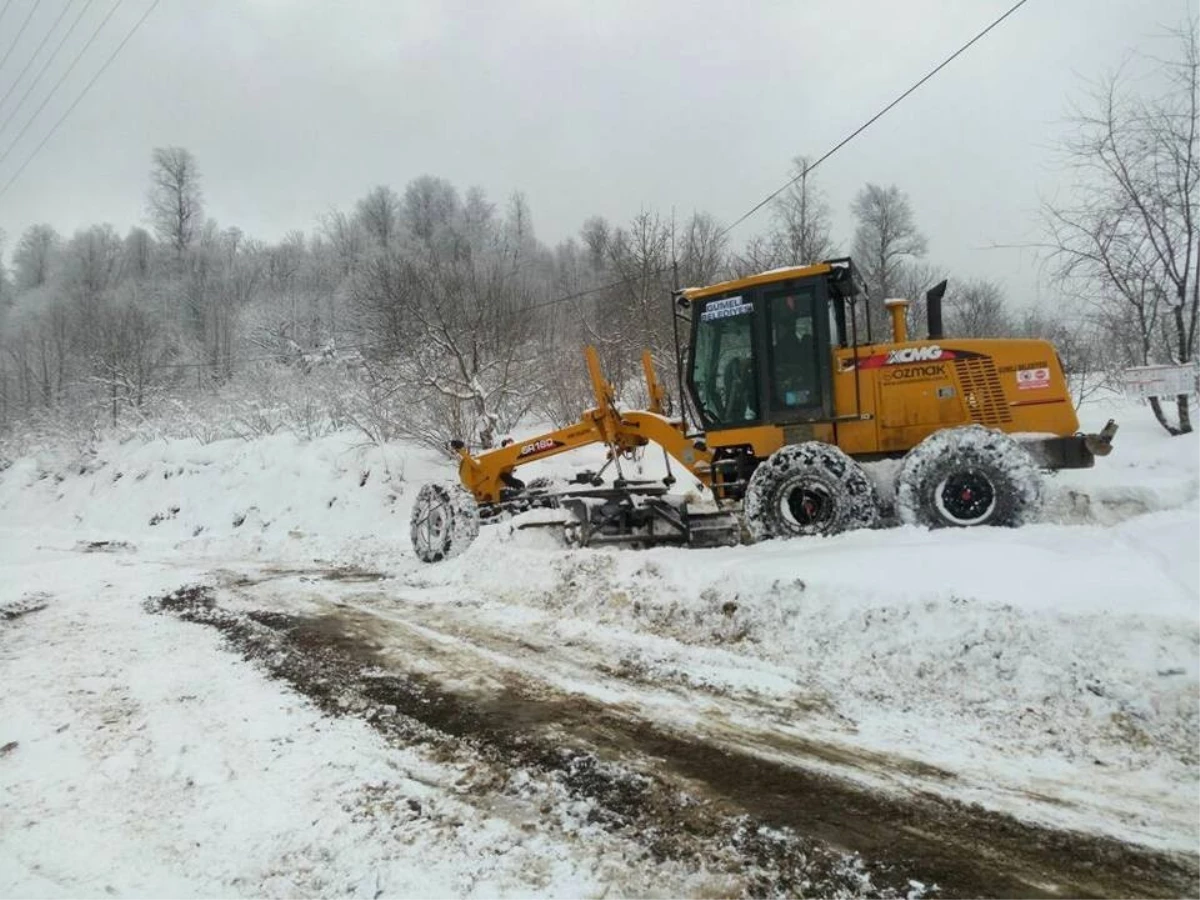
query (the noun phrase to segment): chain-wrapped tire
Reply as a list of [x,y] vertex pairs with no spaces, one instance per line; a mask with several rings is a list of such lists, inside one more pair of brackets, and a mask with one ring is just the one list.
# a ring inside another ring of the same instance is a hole
[[456,556],[468,547],[477,536],[480,524],[477,504],[471,493],[457,483],[429,483],[422,486],[414,502],[410,524],[410,538],[417,557],[425,562],[436,562]]
[[978,425],[936,431],[905,456],[896,484],[897,508],[902,522],[934,528],[988,525],[1017,527],[1032,519],[1041,507],[1043,488],[1041,472],[1030,453],[1008,434]]
[[835,446],[818,442],[806,442],[781,448],[756,468],[747,485],[744,502],[746,524],[755,540],[802,535],[829,535],[852,529],[875,526],[879,514],[877,493],[873,482],[856,462]]

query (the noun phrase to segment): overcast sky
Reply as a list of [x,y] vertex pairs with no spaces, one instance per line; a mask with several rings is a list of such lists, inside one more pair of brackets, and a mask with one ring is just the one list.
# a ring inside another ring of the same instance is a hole
[[[202,173],[208,215],[270,241],[293,229],[311,230],[322,211],[348,207],[375,184],[403,185],[421,173],[443,176],[461,188],[480,184],[496,202],[518,189],[528,196],[538,237],[552,244],[573,234],[589,214],[623,222],[644,207],[681,215],[703,209],[729,223],[782,182],[795,154],[820,155],[1010,5],[1012,0],[791,0],[787,2],[655,2],[651,0],[416,2],[404,0],[163,0],[101,78],[0,200],[0,226],[12,242],[27,225],[45,221],[67,235],[81,226],[108,221],[122,232],[143,220],[151,148],[178,144],[194,152]],[[1189,13],[1190,0],[1030,0],[1025,6],[822,167],[818,178],[836,212],[837,238],[849,246],[851,197],[866,181],[897,185],[910,195],[933,260],[954,276],[996,277],[1017,302],[1048,296],[1027,251],[988,249],[1034,239],[1036,207],[1060,180],[1053,153],[1069,96],[1134,52],[1164,51],[1160,25],[1176,25]],[[115,1],[117,10],[55,96],[0,165],[2,187],[147,8],[152,0],[95,0],[41,83],[0,137],[0,156]],[[0,57],[32,11],[28,25],[0,72],[2,97],[69,1],[63,22],[0,111],[2,123],[85,0],[12,0],[0,22]],[[765,211],[736,229],[736,244],[768,224]]]

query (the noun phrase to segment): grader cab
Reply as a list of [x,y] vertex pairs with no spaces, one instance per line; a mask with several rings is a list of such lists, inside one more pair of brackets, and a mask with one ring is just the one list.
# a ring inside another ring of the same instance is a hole
[[[596,401],[573,426],[475,455],[459,442],[459,485],[425,485],[414,504],[411,540],[419,558],[430,562],[452,556],[470,543],[482,523],[541,506],[561,512],[560,525],[578,543],[709,545],[796,535],[829,534],[878,524],[882,513],[877,486],[861,463],[902,456],[894,511],[901,521],[929,526],[1020,525],[1036,512],[1041,498],[1040,469],[1086,467],[1110,451],[1116,424],[1111,422],[1098,434],[1082,435],[1055,347],[1043,340],[947,338],[940,327],[943,283],[927,293],[928,335],[911,341],[907,333],[907,300],[887,300],[892,339],[875,341],[861,285],[848,258],[675,292],[675,314],[688,336],[677,361],[680,414],[670,418],[663,410],[663,391],[646,352],[644,361],[649,409],[621,410],[592,347],[585,352]],[[578,485],[526,484],[514,472],[527,463],[595,443],[605,444],[617,477],[609,483],[589,472]],[[672,494],[673,475],[660,482],[631,482],[622,474],[621,463],[654,442],[707,489],[702,502]]]

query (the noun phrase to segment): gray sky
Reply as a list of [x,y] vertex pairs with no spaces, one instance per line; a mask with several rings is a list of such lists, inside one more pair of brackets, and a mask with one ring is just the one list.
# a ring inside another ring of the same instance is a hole
[[[84,225],[108,221],[121,231],[142,222],[151,148],[175,143],[193,151],[202,170],[208,215],[269,241],[294,228],[310,230],[324,210],[349,207],[374,184],[403,185],[421,173],[444,176],[462,189],[478,183],[499,203],[514,189],[526,192],[538,236],[551,244],[572,234],[593,213],[622,223],[643,207],[685,215],[699,208],[730,222],[786,179],[793,155],[820,155],[1006,8],[1012,0],[790,0],[786,2],[521,1],[416,3],[405,0],[163,0],[87,96],[0,201],[0,225],[11,243],[28,224],[45,221],[67,234]],[[957,276],[996,277],[1017,303],[1046,295],[1029,252],[986,248],[1034,239],[1037,203],[1059,183],[1053,152],[1068,97],[1133,52],[1164,49],[1158,26],[1178,24],[1189,12],[1190,0],[1030,0],[1020,11],[819,169],[819,180],[835,210],[838,239],[849,246],[849,200],[864,182],[896,183],[911,196],[919,225],[929,238],[929,257]],[[109,24],[0,169],[3,186],[151,2],[121,0]],[[30,24],[0,74],[1,97],[68,0],[14,0],[0,22],[0,56],[32,8]],[[0,136],[1,154],[115,0],[96,0],[31,99]],[[0,112],[2,123],[56,41],[55,36]],[[735,231],[736,244],[768,224],[765,210]],[[86,0],[73,0],[58,35]]]

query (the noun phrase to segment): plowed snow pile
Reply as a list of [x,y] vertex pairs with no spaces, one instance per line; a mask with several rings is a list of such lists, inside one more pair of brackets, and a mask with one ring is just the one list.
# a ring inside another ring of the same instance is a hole
[[[987,528],[932,532],[911,526],[723,549],[630,551],[565,549],[542,530],[490,525],[461,557],[430,567],[415,560],[407,540],[408,513],[421,482],[454,477],[452,465],[409,447],[360,447],[347,435],[303,443],[289,436],[208,444],[180,441],[105,446],[90,459],[24,458],[0,472],[0,608],[23,611],[0,622],[0,746],[0,795],[0,894],[115,893],[369,893],[385,875],[392,893],[425,892],[403,867],[438,855],[431,893],[583,893],[609,882],[593,848],[535,848],[481,870],[439,856],[509,839],[503,825],[471,818],[453,841],[424,836],[354,858],[393,861],[379,876],[320,855],[319,847],[352,848],[379,838],[357,811],[365,784],[421,775],[425,762],[390,758],[359,729],[327,727],[294,696],[278,693],[240,661],[199,690],[186,675],[221,656],[216,636],[197,644],[184,624],[144,616],[139,605],[146,595],[245,564],[367,566],[393,578],[382,590],[483,633],[512,634],[594,662],[596,670],[656,690],[652,714],[671,727],[736,737],[740,726],[895,754],[955,773],[936,785],[849,772],[884,789],[918,786],[1035,820],[1194,853],[1199,840],[1200,742],[1200,468],[1196,435],[1169,439],[1144,407],[1110,400],[1082,410],[1087,431],[1114,415],[1121,425],[1113,454],[1090,469],[1051,476],[1041,520],[1018,530]],[[219,840],[225,858],[186,856],[230,815],[249,815],[262,804],[269,816]],[[105,744],[102,723],[132,718],[143,724],[141,743]],[[711,722],[685,701],[687,690],[729,700],[725,719]],[[531,467],[528,474],[565,474],[598,460],[594,452]],[[168,789],[121,790],[130,772],[149,765]],[[282,839],[290,815],[299,829],[327,816],[321,841]],[[608,700],[613,687],[599,678],[571,681],[568,689]],[[467,815],[447,800],[436,799],[448,820]],[[872,469],[885,490],[895,465]],[[656,452],[646,456],[645,475],[662,471]],[[288,859],[309,865],[307,880],[295,876]],[[295,806],[270,799],[294,788]]]

